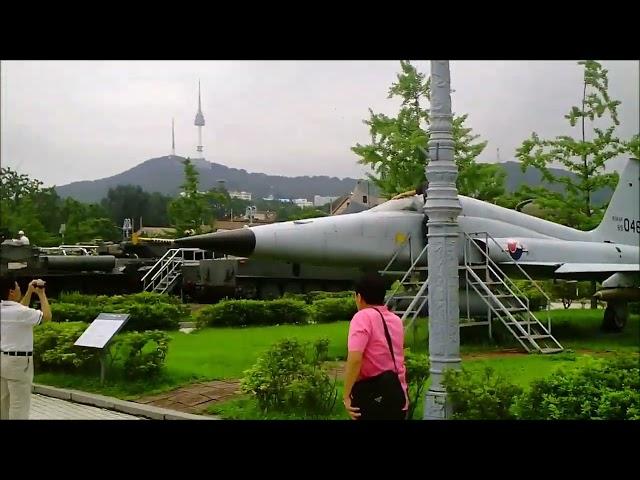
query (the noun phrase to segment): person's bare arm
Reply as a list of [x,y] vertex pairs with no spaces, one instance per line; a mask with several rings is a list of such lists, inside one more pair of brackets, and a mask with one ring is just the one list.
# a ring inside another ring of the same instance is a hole
[[22,298],[20,302],[23,305],[27,307],[30,305],[32,295],[34,291],[34,282],[36,281],[31,281],[28,286],[27,292],[25,294]]
[[351,391],[360,373],[363,352],[349,351],[345,368],[344,387],[344,393],[343,402],[348,412],[352,419],[355,419],[360,416],[359,409],[351,406]]
[[42,319],[43,323],[52,320],[52,314],[48,299],[45,292],[44,287],[36,287],[35,291],[39,298],[41,306],[41,310],[43,314]]

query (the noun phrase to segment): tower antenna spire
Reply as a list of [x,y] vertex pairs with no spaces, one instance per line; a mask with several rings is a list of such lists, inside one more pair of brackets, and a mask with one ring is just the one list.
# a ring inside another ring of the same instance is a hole
[[198,144],[196,149],[197,151],[197,158],[204,159],[202,141],[202,128],[205,124],[205,120],[202,112],[201,105],[201,96],[200,79],[198,85],[198,109],[197,113],[195,117],[194,125],[198,127]]
[[172,156],[175,156],[175,135],[174,122],[174,118],[172,118]]

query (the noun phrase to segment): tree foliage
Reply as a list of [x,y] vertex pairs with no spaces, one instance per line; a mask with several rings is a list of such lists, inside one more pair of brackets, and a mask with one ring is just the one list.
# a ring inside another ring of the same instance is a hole
[[31,179],[28,175],[19,173],[8,167],[1,169],[1,180],[2,188],[0,196],[1,207],[0,224],[8,236],[16,237],[19,230],[23,230],[29,238],[31,243],[40,246],[57,245],[63,241],[59,232],[61,224],[66,224],[64,241],[68,243],[88,242],[98,238],[106,241],[118,239],[120,234],[118,229],[109,218],[108,211],[96,204],[84,204],[71,198],[63,200],[57,194],[54,187],[43,188],[43,183],[37,179]]
[[192,231],[195,233],[202,233],[204,225],[208,225],[212,227],[215,220],[215,210],[228,203],[229,199],[227,195],[217,190],[212,190],[208,192],[200,192],[198,188],[199,184],[199,173],[188,157],[183,161],[185,178],[184,182],[181,186],[181,195],[169,203],[169,216],[178,233],[181,234]]
[[[571,127],[580,129],[576,139],[567,135],[558,136],[553,139],[542,139],[534,132],[517,151],[523,171],[530,166],[540,170],[544,181],[553,184],[563,184],[566,194],[555,194],[542,187],[528,191],[543,210],[549,213],[549,219],[576,228],[591,229],[598,225],[604,213],[605,207],[595,207],[592,202],[592,193],[604,187],[616,188],[619,176],[614,172],[605,172],[606,162],[623,152],[637,146],[637,139],[626,144],[614,135],[615,127],[620,124],[616,113],[620,102],[609,97],[608,90],[608,71],[595,61],[580,61],[579,65],[583,66],[583,89],[581,107],[573,106],[565,116]],[[569,176],[555,176],[549,166],[559,164],[576,175],[575,179]],[[610,118],[611,125],[605,128],[595,127],[596,120],[606,115]],[[592,139],[587,139],[587,129],[593,131]]]
[[[369,176],[385,196],[389,197],[415,188],[425,182],[425,166],[428,161],[426,148],[429,138],[428,128],[430,121],[428,106],[430,99],[430,79],[420,72],[408,61],[400,61],[401,71],[389,89],[387,99],[398,98],[402,101],[398,115],[394,117],[371,111],[369,119],[363,121],[369,128],[372,143],[366,145],[358,144],[351,149],[360,157],[359,163],[370,166],[376,174]],[[479,141],[479,136],[472,133],[472,129],[465,125],[468,114],[453,117],[454,157],[459,169],[458,188],[461,194],[489,201],[504,193],[504,184],[505,174],[499,165],[477,164],[476,159],[487,145],[487,141]]]
[[118,185],[117,187],[109,189],[106,197],[102,199],[101,204],[108,213],[110,218],[118,225],[122,225],[124,218],[142,219],[144,225],[157,226],[165,226],[169,224],[168,209],[168,205],[171,200],[170,197],[157,192],[150,193],[145,191],[138,185]]

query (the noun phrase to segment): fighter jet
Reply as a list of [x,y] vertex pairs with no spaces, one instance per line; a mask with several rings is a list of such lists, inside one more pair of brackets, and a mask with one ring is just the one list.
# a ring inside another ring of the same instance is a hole
[[[460,232],[459,258],[462,265],[464,253],[462,246],[464,238],[483,244],[491,259],[511,274],[517,275],[516,263],[535,279],[598,280],[603,286],[595,295],[607,303],[604,319],[609,329],[622,329],[628,317],[627,302],[640,300],[640,208],[639,204],[640,160],[632,158],[628,160],[602,222],[593,231],[581,231],[466,196],[458,196],[462,209],[458,219]],[[411,195],[404,198],[395,198],[369,210],[353,214],[292,221],[216,233],[180,238],[175,242],[178,247],[193,247],[214,250],[218,253],[312,264],[359,267],[365,269],[382,269],[395,254],[397,264],[407,268],[423,251],[427,243],[423,195]],[[425,264],[427,255],[421,255]]]

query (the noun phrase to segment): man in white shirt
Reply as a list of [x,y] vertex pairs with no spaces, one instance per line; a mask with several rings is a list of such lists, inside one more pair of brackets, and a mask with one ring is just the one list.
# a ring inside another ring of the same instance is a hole
[[[0,294],[1,298],[0,313],[0,364],[0,397],[1,419],[28,419],[30,410],[31,390],[33,379],[33,327],[41,322],[51,321],[51,310],[44,289],[44,283],[41,279],[30,282],[26,295],[22,297],[20,287],[13,277],[9,275],[0,277]],[[39,298],[42,310],[28,308],[34,291]]]
[[24,233],[25,232],[21,230],[18,232],[19,240],[23,245],[30,245],[30,242],[28,238]]

